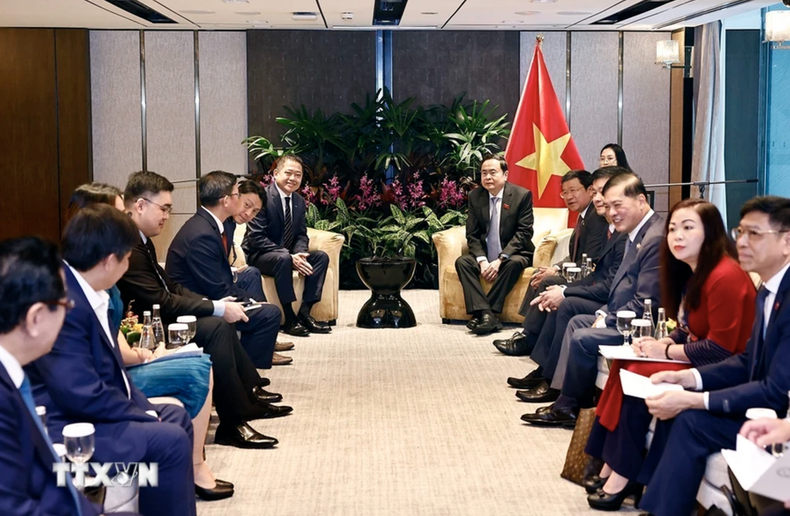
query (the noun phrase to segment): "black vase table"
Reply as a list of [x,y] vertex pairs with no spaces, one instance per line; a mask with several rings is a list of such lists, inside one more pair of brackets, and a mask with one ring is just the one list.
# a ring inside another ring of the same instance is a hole
[[356,266],[358,274],[363,283],[371,290],[371,297],[362,307],[359,312],[356,325],[362,328],[408,328],[416,326],[416,321],[413,311],[406,301],[401,298],[401,290],[411,281],[415,271],[416,260],[407,258],[380,258],[375,257],[358,259]]

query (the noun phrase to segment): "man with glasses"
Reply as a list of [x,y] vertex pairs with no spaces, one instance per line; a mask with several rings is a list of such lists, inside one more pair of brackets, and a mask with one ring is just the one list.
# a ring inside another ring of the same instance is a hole
[[[503,157],[486,156],[481,165],[481,186],[470,192],[468,198],[468,215],[466,227],[466,238],[469,252],[459,257],[454,264],[463,289],[467,313],[473,315],[467,326],[474,334],[482,335],[501,330],[503,326],[496,315],[502,312],[505,298],[521,276],[524,269],[530,265],[534,253],[533,236],[533,210],[532,193],[526,189],[508,182],[507,163]],[[481,277],[493,285],[486,295],[480,281]]]
[[[256,303],[247,310],[248,321],[237,321],[236,326],[241,333],[241,343],[257,369],[271,369],[275,342],[279,328],[280,310],[274,305],[265,302],[259,272],[257,280],[241,286],[236,282],[227,258],[230,241],[223,222],[243,210],[236,176],[223,171],[213,171],[198,180],[198,189],[201,206],[194,215],[180,229],[171,243],[168,251],[165,270],[173,281],[191,291],[211,299],[231,299],[245,303]],[[277,357],[280,364],[291,362],[290,357]]]
[[655,432],[651,449],[663,450],[640,506],[656,516],[671,516],[691,513],[695,505],[696,494],[704,473],[708,456],[722,449],[735,449],[737,434],[746,420],[745,413],[750,408],[771,408],[781,415],[787,412],[790,387],[790,275],[786,274],[790,266],[790,199],[769,196],[753,198],[742,207],[740,225],[734,231],[740,264],[746,271],[758,273],[764,284],[757,294],[755,323],[745,352],[713,365],[679,371],[665,371],[654,374],[650,379],[655,383],[666,382],[681,385],[685,391],[669,391],[645,400],[650,412],[660,420]]

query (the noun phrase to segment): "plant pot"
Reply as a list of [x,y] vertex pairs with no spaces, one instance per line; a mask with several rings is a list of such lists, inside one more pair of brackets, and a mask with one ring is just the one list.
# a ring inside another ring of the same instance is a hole
[[407,258],[375,258],[363,258],[357,261],[356,268],[361,281],[371,290],[371,297],[363,306],[359,312],[356,326],[364,328],[407,328],[416,326],[416,320],[413,311],[406,301],[401,298],[401,290],[411,281],[415,271],[416,260]]

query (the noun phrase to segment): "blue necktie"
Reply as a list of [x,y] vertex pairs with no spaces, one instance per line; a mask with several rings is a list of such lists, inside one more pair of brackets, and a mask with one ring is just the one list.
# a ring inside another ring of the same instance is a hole
[[765,321],[765,302],[770,292],[763,284],[759,290],[756,297],[756,307],[758,311],[758,319],[761,323],[762,327],[761,329],[763,338],[764,340],[767,328],[770,321],[770,312],[769,315],[769,319]]
[[[44,439],[48,446],[55,462],[61,462],[60,458],[55,451],[53,446],[38,414],[37,416],[35,402],[32,393],[30,383],[26,375],[19,391],[41,435]],[[81,506],[78,493],[70,479],[67,479],[66,485],[73,499],[78,516],[82,516]]]
[[491,203],[490,224],[486,242],[487,244],[487,257],[489,262],[495,261],[499,256],[502,250],[499,233],[499,211],[497,208],[498,197],[491,197]]

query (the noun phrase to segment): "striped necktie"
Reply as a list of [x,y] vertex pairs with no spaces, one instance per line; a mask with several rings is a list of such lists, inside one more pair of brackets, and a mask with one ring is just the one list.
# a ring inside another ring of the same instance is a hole
[[290,251],[293,241],[292,215],[291,212],[291,197],[285,197],[285,218],[283,234],[283,246]]

